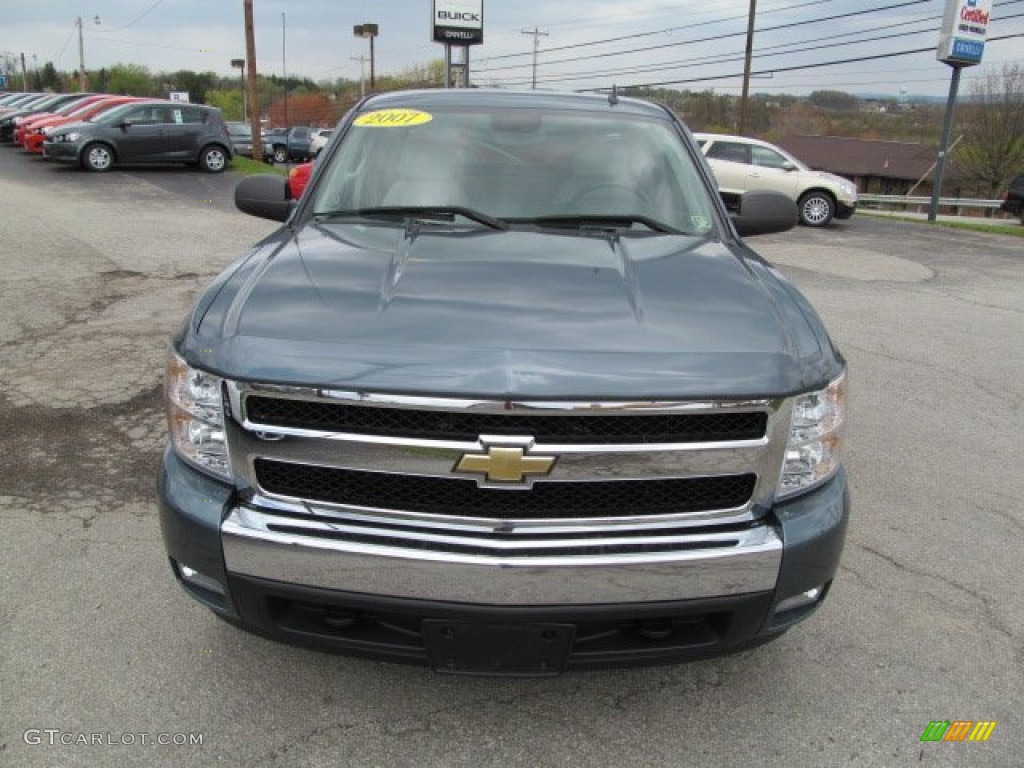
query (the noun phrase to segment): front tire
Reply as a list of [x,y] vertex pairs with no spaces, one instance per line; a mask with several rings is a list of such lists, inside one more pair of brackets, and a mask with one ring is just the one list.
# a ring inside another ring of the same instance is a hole
[[833,198],[825,192],[815,190],[806,193],[799,199],[798,206],[800,221],[804,225],[812,227],[825,227],[832,221],[836,208],[836,204]]
[[287,150],[283,147],[275,147],[273,157],[274,162],[279,163],[286,163],[288,159]]
[[88,145],[83,149],[81,159],[81,164],[83,168],[92,172],[106,172],[110,170],[114,163],[114,153],[110,146],[97,142]]
[[226,151],[218,146],[214,145],[205,148],[201,151],[199,159],[199,165],[202,170],[211,173],[219,173],[225,170],[228,163],[228,159]]

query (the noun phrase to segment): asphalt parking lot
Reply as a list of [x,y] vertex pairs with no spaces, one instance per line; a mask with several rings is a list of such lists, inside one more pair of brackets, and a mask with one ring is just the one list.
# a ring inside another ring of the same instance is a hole
[[[570,674],[550,681],[447,678],[422,669],[331,656],[271,643],[225,625],[177,589],[163,553],[154,500],[155,473],[164,435],[160,388],[166,343],[200,288],[274,225],[234,211],[234,177],[173,168],[88,174],[0,148],[0,435],[0,521],[0,765],[23,766],[578,766],[1018,766],[1024,753],[1024,570],[1021,451],[1024,428],[1024,240],[857,216],[823,231],[802,228],[749,242],[808,293],[849,361],[852,394],[847,463],[854,492],[854,512],[841,570],[823,610],[776,642],[733,657],[672,667]],[[988,743],[920,743],[931,720],[997,721]]]

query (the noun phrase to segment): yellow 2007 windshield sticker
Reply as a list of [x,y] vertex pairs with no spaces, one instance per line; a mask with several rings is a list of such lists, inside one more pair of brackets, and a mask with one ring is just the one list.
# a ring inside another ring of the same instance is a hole
[[408,109],[383,109],[361,115],[355,119],[354,125],[365,127],[406,127],[424,124],[432,120],[432,115],[418,110]]

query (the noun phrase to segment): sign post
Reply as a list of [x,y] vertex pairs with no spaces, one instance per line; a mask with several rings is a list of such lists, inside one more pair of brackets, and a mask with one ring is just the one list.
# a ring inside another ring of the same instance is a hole
[[961,73],[962,68],[979,64],[982,59],[987,31],[990,21],[992,0],[946,0],[936,59],[952,67],[952,73],[939,151],[936,164],[934,181],[928,216],[929,223],[936,220],[946,163],[948,146],[953,124]]
[[369,39],[370,65],[370,90],[372,93],[375,89],[375,70],[374,39],[379,35],[379,26],[376,24],[368,24],[357,25],[353,27],[354,36]]
[[[445,87],[461,87],[470,87],[469,46],[483,44],[483,0],[432,0],[432,19],[431,24],[432,40],[445,45]],[[463,51],[461,64],[453,64],[452,55],[452,47],[461,47]],[[452,77],[457,67],[458,77]]]

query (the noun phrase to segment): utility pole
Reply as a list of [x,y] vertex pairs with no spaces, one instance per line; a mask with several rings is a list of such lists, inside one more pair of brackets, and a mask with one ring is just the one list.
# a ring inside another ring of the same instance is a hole
[[260,119],[260,109],[258,97],[256,57],[253,15],[253,0],[243,0],[245,25],[246,47],[246,57],[248,61],[248,82],[250,117],[250,123],[252,135],[252,157],[256,162],[262,161],[262,139]]
[[737,134],[742,136],[746,134],[747,111],[749,96],[749,84],[750,80],[756,7],[756,0],[750,0],[745,55],[744,73],[737,125]]
[[360,78],[361,98],[365,96],[366,92],[365,69],[365,63],[367,60],[366,56],[361,55],[357,57],[350,57],[351,60],[360,62]]
[[21,62],[22,78],[22,90],[28,92],[27,77],[27,73],[25,55],[23,52],[20,55]]
[[282,70],[284,81],[284,118],[286,126],[290,125],[288,114],[288,86],[286,64],[286,41],[285,37],[286,25],[286,18],[283,11],[281,15],[282,21]]
[[533,30],[526,29],[522,30],[522,34],[528,34],[533,36],[532,76],[531,89],[536,89],[539,45],[541,36],[548,36],[549,33],[540,31],[536,26]]
[[84,49],[82,25],[82,19],[80,15],[76,21],[78,29],[79,59],[79,88],[83,93],[86,89],[86,81],[84,59]]
[[[80,91],[84,92],[87,87],[87,83],[85,71],[84,56],[83,27],[82,16],[77,16],[76,23],[78,30],[79,58],[79,83]],[[98,26],[101,22],[99,15],[95,15],[93,21]]]

